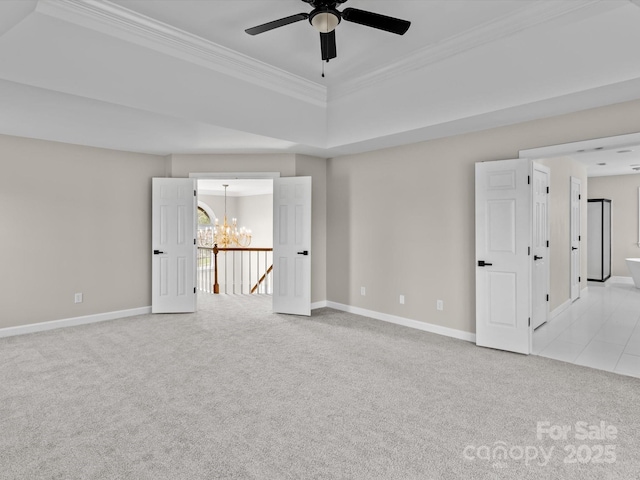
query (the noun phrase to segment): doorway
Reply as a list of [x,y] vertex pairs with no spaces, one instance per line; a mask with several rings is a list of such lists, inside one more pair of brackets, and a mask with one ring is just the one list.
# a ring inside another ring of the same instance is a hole
[[[259,178],[243,179],[231,178],[221,179],[197,178],[199,215],[198,228],[198,291],[204,295],[271,295],[273,290],[272,272],[273,260],[273,180],[269,178]],[[228,244],[215,237],[215,232],[228,232],[229,240]],[[214,252],[214,244],[219,247]]]

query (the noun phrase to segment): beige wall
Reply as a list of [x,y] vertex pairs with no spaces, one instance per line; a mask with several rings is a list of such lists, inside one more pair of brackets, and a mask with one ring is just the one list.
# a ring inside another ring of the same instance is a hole
[[281,176],[296,176],[295,161],[295,154],[179,154],[171,156],[169,160],[171,176],[176,178],[183,177],[188,177],[190,173],[217,173],[240,172],[279,172]]
[[588,185],[588,198],[606,198],[612,200],[612,276],[631,276],[624,259],[630,257],[635,258],[640,257],[640,249],[638,245],[638,188],[640,188],[640,174],[636,174],[605,177],[590,177]]
[[243,226],[252,230],[252,241],[251,246],[257,248],[269,248],[273,246],[273,195],[268,194],[264,195],[260,195],[237,197],[237,203],[238,207],[236,216],[238,219],[239,228]]
[[[313,176],[313,213],[312,302],[325,299],[471,332],[475,331],[474,232],[474,162],[513,158],[523,149],[636,132],[640,129],[640,100],[562,116],[421,143],[327,160],[301,155],[175,155],[164,157],[129,153],[12,137],[0,136],[0,250],[3,256],[0,280],[0,328],[150,305],[150,260],[151,177],[164,176],[184,177],[196,172],[280,172],[281,176],[306,175]],[[73,305],[73,293],[84,292],[84,304]],[[626,275],[618,260],[614,260],[614,275]],[[607,193],[614,201],[614,219],[618,205],[627,202]],[[444,312],[436,312],[435,300],[444,299]],[[406,296],[405,306],[398,303],[400,293]],[[361,285],[367,288],[367,296],[360,296]]]
[[[470,332],[475,332],[475,303],[474,162],[517,158],[520,150],[640,131],[640,101],[635,101],[576,113],[416,144],[331,159],[328,164],[327,195],[327,245],[328,249],[327,296],[328,300]],[[436,311],[436,299],[444,299],[444,311]],[[399,305],[399,294],[405,294],[407,304]],[[366,286],[366,296],[360,296],[360,286]]]
[[550,193],[549,198],[550,232],[550,305],[551,311],[570,300],[571,249],[570,232],[570,184],[572,175],[581,181],[581,213],[580,228],[581,234],[580,267],[581,275],[580,290],[587,287],[587,244],[586,240],[587,212],[587,176],[586,167],[570,157],[556,157],[558,158],[535,160],[550,168]]
[[[163,157],[122,152],[0,135],[0,251],[2,255],[0,281],[0,328],[113,311],[149,306],[151,293],[151,177],[165,175]],[[73,304],[76,291],[84,293],[84,303]]]
[[312,176],[312,256],[311,260],[312,278],[311,301],[316,302],[326,300],[326,230],[327,218],[326,211],[327,163],[325,159],[303,155],[293,154],[240,154],[194,155],[172,155],[169,161],[171,166],[171,173],[173,177],[187,177],[192,173],[262,172],[279,172],[282,177],[299,176]]

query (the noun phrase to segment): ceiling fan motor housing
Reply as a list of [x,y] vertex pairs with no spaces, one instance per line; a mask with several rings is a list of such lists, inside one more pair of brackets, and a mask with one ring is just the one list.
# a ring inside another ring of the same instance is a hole
[[322,33],[328,33],[334,30],[341,21],[341,14],[333,8],[327,7],[316,7],[309,15],[309,21],[316,29]]

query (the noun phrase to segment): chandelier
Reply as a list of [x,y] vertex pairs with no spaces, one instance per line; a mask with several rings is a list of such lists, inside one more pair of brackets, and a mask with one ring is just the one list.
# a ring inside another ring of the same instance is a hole
[[248,247],[251,242],[251,230],[242,227],[238,230],[237,223],[237,218],[232,218],[231,225],[228,225],[226,211],[227,191],[228,185],[224,183],[225,193],[225,203],[223,225],[219,225],[219,222],[217,218],[215,219],[214,232],[213,230],[214,242],[219,248],[236,247]]

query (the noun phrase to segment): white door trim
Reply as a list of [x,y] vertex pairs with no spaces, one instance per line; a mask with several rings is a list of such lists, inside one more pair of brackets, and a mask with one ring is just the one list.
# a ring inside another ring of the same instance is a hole
[[207,172],[199,173],[189,173],[189,178],[202,179],[267,179],[280,178],[280,172]]

